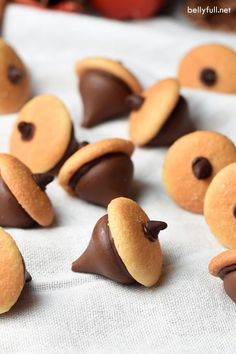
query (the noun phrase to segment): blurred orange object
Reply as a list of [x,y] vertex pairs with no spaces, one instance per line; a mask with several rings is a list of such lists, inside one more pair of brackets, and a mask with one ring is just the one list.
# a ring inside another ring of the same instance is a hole
[[167,2],[167,0],[91,0],[91,5],[104,16],[116,19],[140,19],[152,16],[160,10]]

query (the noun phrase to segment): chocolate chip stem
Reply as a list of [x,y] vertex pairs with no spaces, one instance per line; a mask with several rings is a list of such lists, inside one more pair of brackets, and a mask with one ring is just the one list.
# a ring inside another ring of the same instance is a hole
[[192,162],[192,170],[195,177],[200,180],[206,179],[211,176],[212,172],[212,166],[210,162],[207,158],[203,157],[196,157]]
[[44,191],[46,190],[46,186],[54,180],[54,176],[48,173],[42,173],[40,174],[34,174],[33,177],[35,181],[42,190]]
[[22,122],[19,123],[17,127],[21,135],[22,140],[27,141],[31,140],[33,137],[35,129],[35,125],[32,123],[22,121]]
[[156,221],[148,220],[143,226],[145,235],[146,235],[149,240],[153,242],[157,240],[160,231],[166,229],[168,225],[164,222],[160,221]]
[[144,102],[145,98],[141,96],[134,94],[132,95],[127,96],[126,101],[128,105],[131,110],[135,110],[135,111],[140,109]]

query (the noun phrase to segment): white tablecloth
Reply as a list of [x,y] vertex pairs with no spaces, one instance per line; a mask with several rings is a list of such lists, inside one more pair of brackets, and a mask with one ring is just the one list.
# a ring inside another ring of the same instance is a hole
[[[56,210],[57,222],[53,228],[28,230],[10,229],[21,250],[33,279],[32,283],[25,288],[17,305],[7,314],[0,316],[0,353],[64,353],[181,353],[236,353],[236,306],[223,292],[222,282],[210,276],[207,271],[209,259],[224,249],[211,234],[202,216],[189,213],[176,206],[165,193],[161,181],[162,164],[166,149],[137,149],[134,155],[135,171],[135,197],[151,218],[166,221],[170,227],[159,235],[165,257],[162,277],[159,286],[149,289],[139,286],[122,286],[98,276],[74,273],[70,270],[71,262],[77,258],[87,246],[95,221],[104,214],[105,210],[68,196],[55,181],[47,188]],[[127,137],[127,119],[113,121],[89,130],[80,128],[82,109],[77,90],[77,81],[73,71],[74,61],[89,55],[107,55],[121,60],[138,74],[145,86],[158,79],[175,75],[178,62],[188,49],[203,42],[219,42],[235,46],[235,36],[231,35],[196,30],[169,18],[157,18],[146,22],[130,23],[121,23],[98,18],[39,11],[11,4],[7,11],[3,36],[16,48],[27,64],[32,75],[34,94],[51,93],[59,96],[67,105],[75,124],[76,135],[79,139],[93,141],[112,136]],[[236,132],[236,117],[235,96],[185,90],[184,94],[188,98],[192,115],[197,121],[199,128],[214,129],[226,133],[234,140]],[[6,152],[11,127],[16,115],[0,118],[0,150]]]

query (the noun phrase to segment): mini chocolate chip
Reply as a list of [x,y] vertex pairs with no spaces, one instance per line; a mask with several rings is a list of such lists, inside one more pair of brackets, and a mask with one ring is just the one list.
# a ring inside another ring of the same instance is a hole
[[54,180],[54,176],[49,173],[41,173],[37,174],[34,174],[33,177],[35,181],[41,189],[41,190],[45,191],[46,190],[46,186]]
[[126,101],[128,105],[131,110],[135,110],[136,111],[140,109],[143,104],[143,103],[145,99],[144,97],[137,95],[134,94],[130,95],[126,97]]
[[11,83],[15,85],[19,83],[22,79],[23,78],[23,74],[22,70],[17,67],[13,65],[11,65],[8,67],[7,76],[8,78]]
[[204,157],[196,157],[192,162],[192,170],[195,177],[200,180],[205,179],[207,179],[212,173],[212,166],[208,159]]
[[18,125],[17,127],[21,135],[22,140],[27,141],[31,140],[33,137],[35,129],[35,125],[33,123],[25,122],[21,121],[23,122],[18,123]]
[[210,68],[205,68],[207,69],[203,69],[200,74],[200,79],[204,84],[208,86],[212,86],[216,83],[217,79],[217,75],[216,71]]
[[160,221],[156,221],[148,220],[143,226],[144,232],[148,239],[153,242],[157,240],[160,231],[165,229],[167,228],[167,224],[164,222]]

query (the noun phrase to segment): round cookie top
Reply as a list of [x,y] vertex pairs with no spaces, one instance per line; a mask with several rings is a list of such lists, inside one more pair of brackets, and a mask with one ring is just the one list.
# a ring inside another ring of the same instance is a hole
[[36,182],[30,170],[20,161],[16,158],[10,155],[6,154],[0,154],[0,175],[3,180],[22,208],[26,211],[28,215],[40,225],[43,226],[49,226],[53,221],[54,217],[54,213],[52,205],[47,195],[39,186]]
[[72,134],[72,125],[70,116],[64,104],[56,97],[49,95],[42,95],[34,98],[25,105],[20,112],[16,120],[10,139],[10,153],[21,160],[24,164],[30,168],[33,173],[42,173],[50,171],[52,169],[59,163],[66,151],[70,142]]
[[163,179],[166,190],[178,205],[190,211],[202,214],[205,195],[209,185],[215,175],[223,168],[236,160],[236,147],[227,137],[219,133],[211,131],[198,131],[186,135],[177,140],[169,149],[166,155],[163,168]]
[[72,177],[81,167],[90,162],[105,155],[115,153],[123,153],[129,156],[131,156],[133,152],[134,148],[133,144],[130,141],[118,138],[108,138],[110,139],[105,139],[98,142],[88,144],[84,146],[74,153],[64,164],[60,170],[58,177],[60,185],[66,190],[71,193],[73,193],[73,189],[69,186],[69,182]]
[[75,65],[75,70],[78,75],[81,75],[81,73],[88,70],[95,69],[107,72],[115,76],[123,81],[128,85],[132,92],[136,93],[134,94],[138,94],[141,92],[142,88],[139,82],[133,74],[126,68],[125,68],[123,64],[118,61],[113,60],[109,58],[99,57],[89,57],[77,62]]
[[108,206],[108,223],[113,240],[117,251],[120,257],[127,269],[130,275],[139,283],[147,287],[150,287],[157,283],[161,275],[162,263],[163,259],[159,241],[160,240],[152,241],[145,235],[144,225],[149,219],[148,217],[138,204],[131,200],[126,198],[121,197],[112,200]]
[[221,243],[227,247],[232,248],[236,248],[236,197],[235,199],[236,191],[236,186],[235,182],[236,178],[236,161],[223,169],[215,176],[210,185],[206,194],[204,205],[204,213],[205,219],[210,228],[212,232]]
[[179,91],[180,87],[178,81],[172,78],[164,80],[158,82],[143,92],[140,96],[144,98],[144,101],[141,106],[137,111],[132,111],[130,115],[129,122],[129,134],[132,141],[135,145],[145,145],[155,137],[162,127],[176,106],[179,99]]
[[16,53],[4,40],[0,39],[0,75],[1,79],[0,84],[0,114],[6,114],[15,112],[19,110],[29,97],[30,91],[30,86],[29,77],[25,65]]
[[220,44],[205,44],[194,48],[189,52],[186,55],[182,60],[179,66],[178,75],[181,85],[194,88],[205,89],[218,92],[229,93],[236,93],[236,52],[232,49]]
[[11,236],[4,229],[0,228],[0,286],[0,314],[7,312],[16,302],[19,297],[24,286],[25,280],[25,269],[22,257],[20,252],[15,242]]
[[209,273],[213,275],[214,276],[218,277],[221,270],[225,268],[225,267],[229,267],[233,265],[236,265],[236,250],[228,250],[221,253],[212,259],[208,267]]

